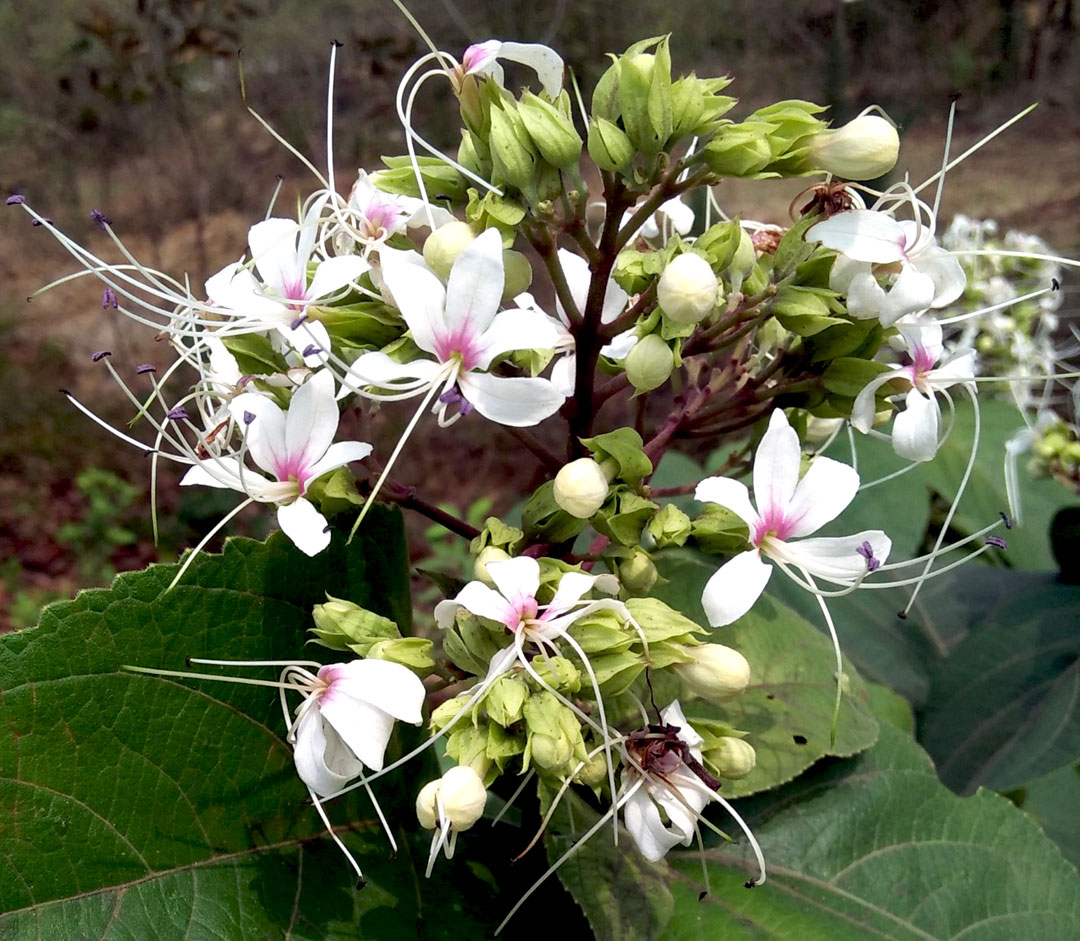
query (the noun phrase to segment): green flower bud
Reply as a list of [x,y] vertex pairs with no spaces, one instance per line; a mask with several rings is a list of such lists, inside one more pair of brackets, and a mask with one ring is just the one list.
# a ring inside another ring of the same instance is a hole
[[474,578],[489,585],[494,585],[486,566],[491,562],[508,560],[512,557],[504,550],[495,546],[486,546],[478,555],[474,563]]
[[675,664],[673,668],[690,693],[700,698],[715,702],[722,702],[735,697],[744,692],[750,680],[750,667],[744,656],[734,649],[718,644],[706,644],[687,647],[684,651],[692,658],[691,662]]
[[632,348],[625,361],[626,374],[630,382],[638,393],[648,392],[664,384],[668,379],[674,367],[674,360],[671,350],[661,337],[655,334],[650,334],[642,339]]
[[647,525],[647,530],[655,542],[658,549],[684,546],[692,530],[692,522],[688,515],[673,504],[667,504],[657,513],[653,517]]
[[558,169],[569,170],[578,166],[582,147],[582,141],[574,126],[572,118],[557,106],[525,90],[518,104],[518,112],[531,138],[545,161]]
[[[470,694],[466,693],[445,701],[432,710],[429,721],[429,727],[434,731],[439,731],[450,723],[466,705]],[[471,721],[468,717],[463,717],[455,724],[454,729],[467,726]]]
[[590,120],[587,144],[590,156],[595,164],[601,169],[614,172],[628,167],[632,160],[635,152],[633,145],[624,132],[612,122],[594,115]]
[[635,548],[632,555],[620,563],[618,567],[618,572],[621,583],[630,593],[642,595],[651,590],[658,580],[659,576],[655,565],[647,553],[639,548]]
[[444,224],[429,234],[423,246],[423,257],[428,267],[443,280],[447,279],[454,262],[463,250],[476,239],[477,234],[468,223],[456,220]]
[[589,519],[598,511],[607,498],[609,490],[609,480],[600,464],[591,458],[580,458],[563,466],[555,477],[553,495],[555,501],[561,509],[578,519]]
[[575,782],[587,787],[594,788],[600,787],[607,777],[607,764],[604,754],[600,753],[588,760],[574,778]]
[[724,736],[718,740],[718,746],[710,749],[703,756],[717,771],[720,776],[732,779],[739,779],[748,775],[756,765],[756,753],[752,745],[740,738]]
[[366,657],[372,645],[381,640],[400,639],[400,633],[395,622],[365,609],[349,601],[328,596],[328,602],[313,606],[312,614],[316,627],[311,630],[320,644],[336,650],[349,650]]
[[373,643],[366,654],[367,658],[384,660],[400,664],[412,670],[422,677],[428,675],[434,668],[433,643],[429,638],[410,637],[383,640]]
[[529,688],[519,677],[505,674],[495,679],[483,700],[483,706],[492,721],[505,728],[511,725],[522,717],[524,704],[529,695]]
[[751,177],[764,169],[772,161],[773,155],[767,136],[771,126],[762,122],[746,122],[721,129],[716,138],[704,148],[705,159],[710,169],[719,176],[732,177]]
[[757,262],[757,253],[751,235],[741,225],[738,229],[739,237],[738,245],[729,265],[725,270],[731,285],[732,291],[740,291],[745,279],[751,275]]
[[573,693],[581,690],[582,680],[582,673],[573,662],[563,657],[536,658],[533,665],[536,673],[542,680],[550,686],[561,691]]
[[708,261],[696,253],[689,252],[677,256],[666,266],[658,281],[657,296],[660,307],[669,319],[679,324],[697,324],[715,310],[718,298],[719,282]]
[[524,716],[527,728],[527,752],[532,762],[541,768],[551,770],[563,769],[569,763],[578,750],[584,758],[584,746],[578,721],[574,714],[547,690],[531,695],[524,706]]
[[513,298],[525,291],[530,287],[533,275],[531,264],[526,256],[519,252],[511,250],[503,250],[503,257],[505,280],[503,295],[505,301]]
[[823,130],[815,136],[810,145],[808,160],[811,165],[841,178],[855,180],[871,180],[883,175],[893,169],[898,159],[899,139],[896,129],[889,121],[877,115],[863,114],[840,128]]
[[454,830],[463,831],[473,826],[482,817],[487,795],[481,777],[471,767],[459,765],[450,769],[440,779],[430,782],[422,788],[416,799],[416,813],[421,826],[426,829],[434,829],[438,822],[438,805],[442,805],[444,819]]
[[491,123],[490,146],[493,165],[492,183],[505,183],[527,193],[534,189],[536,164],[538,156],[533,143],[512,101],[491,107]]

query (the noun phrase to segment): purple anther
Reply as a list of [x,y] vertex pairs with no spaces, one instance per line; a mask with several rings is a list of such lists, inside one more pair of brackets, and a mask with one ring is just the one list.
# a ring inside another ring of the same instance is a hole
[[188,420],[189,416],[184,406],[180,405],[173,408],[168,411],[166,417],[173,421]]
[[23,205],[26,201],[26,196],[19,194],[13,194],[6,198],[6,205]]
[[105,310],[118,308],[118,298],[114,290],[110,287],[105,287],[102,298],[102,309]]
[[873,549],[869,541],[864,541],[861,545],[856,548],[856,552],[866,560],[868,573],[872,573],[880,567],[881,563],[875,556]]
[[466,399],[456,387],[443,393],[439,397],[439,401],[444,404],[457,404],[460,415],[466,416],[474,410],[473,404]]
[[322,349],[316,344],[310,344],[302,351],[302,355],[304,358],[315,355],[322,352]]
[[243,420],[245,425],[249,425],[255,420],[256,416],[255,414],[249,411],[245,411],[243,414]]
[[103,231],[112,224],[112,220],[99,210],[97,209],[92,209],[90,213],[91,217],[97,226]]
[[31,223],[33,227],[40,226],[44,224],[51,225],[53,224],[51,218],[44,218],[43,220],[33,219]]
[[999,515],[1007,530],[1011,530],[1013,528],[1014,522],[1010,516],[1003,511],[999,511]]
[[112,355],[111,351],[104,350],[92,353],[92,361],[96,363],[105,358]]
[[307,319],[307,315],[304,311],[290,323],[290,329],[295,330]]
[[[1061,287],[1060,281],[1056,278],[1051,278],[1052,287],[1052,291],[1060,291]],[[12,197],[13,200],[16,197]]]
[[990,545],[1003,550],[1007,549],[1007,543],[1003,538],[993,535],[988,535],[985,540],[987,545]]
[[141,375],[148,373],[156,372],[156,367],[151,364],[140,364],[136,369],[136,374]]

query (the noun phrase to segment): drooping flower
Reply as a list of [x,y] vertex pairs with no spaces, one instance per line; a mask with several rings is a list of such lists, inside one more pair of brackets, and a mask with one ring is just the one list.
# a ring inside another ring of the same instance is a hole
[[326,519],[305,496],[308,486],[320,476],[370,454],[372,445],[357,441],[332,443],[339,421],[332,374],[324,370],[314,375],[294,393],[286,413],[268,397],[251,391],[238,395],[229,404],[229,412],[244,432],[248,452],[257,466],[271,475],[271,480],[248,469],[239,456],[216,456],[201,460],[185,474],[180,485],[203,485],[240,491],[254,501],[278,504],[277,519],[281,528],[304,553],[315,556],[331,542]]
[[[898,220],[886,212],[868,209],[855,209],[839,213],[810,227],[806,234],[806,241],[816,241],[842,254],[833,265],[829,287],[847,296],[849,314],[865,320],[876,316],[884,326],[891,326],[904,316],[946,306],[960,297],[966,284],[966,276],[957,258],[936,244],[932,227],[909,220]],[[895,279],[887,289],[880,285],[873,266],[879,266],[877,272],[895,272]]]
[[326,363],[330,349],[330,338],[325,326],[308,315],[309,307],[338,293],[369,269],[367,261],[358,255],[338,255],[318,262],[309,280],[308,270],[314,254],[319,219],[326,201],[325,197],[314,202],[301,223],[285,218],[269,218],[250,227],[248,239],[255,274],[247,265],[233,264],[216,273],[206,283],[206,294],[217,310],[231,320],[226,329],[230,332],[274,330],[287,344],[300,353],[307,365],[313,367]]
[[462,56],[461,69],[463,75],[476,75],[493,78],[499,86],[504,85],[504,72],[498,60],[512,61],[531,67],[540,80],[544,90],[552,100],[558,96],[562,88],[563,60],[553,49],[545,45],[532,43],[504,42],[492,39],[468,47]]
[[[504,283],[501,237],[495,229],[488,229],[463,250],[454,263],[446,287],[430,270],[410,259],[398,258],[406,253],[382,252],[382,278],[410,330],[414,344],[432,357],[399,364],[382,352],[364,352],[353,364],[344,380],[344,389],[377,398],[419,395],[442,387],[442,396],[434,407],[444,425],[458,417],[446,418],[447,405],[463,402],[494,422],[517,427],[534,425],[553,414],[566,398],[545,378],[496,376],[486,372],[499,355],[518,349],[552,349],[559,338],[553,320],[540,312],[520,309],[499,312]],[[390,390],[384,395],[366,392],[367,387]]]
[[938,449],[941,419],[940,406],[936,393],[959,383],[970,382],[974,378],[975,352],[969,349],[953,353],[938,365],[943,353],[942,328],[936,321],[918,321],[898,324],[911,364],[881,373],[857,395],[852,409],[851,423],[859,432],[868,432],[872,426],[875,412],[875,394],[884,384],[898,380],[910,384],[904,408],[893,420],[892,440],[894,452],[910,461],[927,461],[933,458]]
[[891,540],[880,530],[864,531],[851,536],[803,539],[836,517],[852,501],[859,486],[859,475],[850,467],[832,459],[817,457],[800,481],[801,449],[797,433],[791,428],[783,410],[775,410],[755,456],[753,475],[755,508],[746,485],[731,478],[712,477],[700,482],[694,494],[697,500],[719,504],[737,515],[748,524],[750,548],[723,564],[709,580],[703,592],[702,603],[711,626],[726,626],[748,612],[765,588],[773,569],[762,557],[847,588],[886,559],[891,548]]
[[[701,778],[685,764],[678,747],[650,751],[647,742],[636,748],[631,740],[628,750],[639,766],[624,765],[620,786],[624,823],[640,853],[651,862],[660,861],[675,845],[689,846],[697,830],[697,820],[712,797],[712,791]],[[674,729],[678,741],[671,745],[685,745],[694,759],[700,764],[702,738],[688,722],[677,699],[659,713],[663,727]]]
[[304,700],[295,711],[296,717],[287,737],[294,747],[294,759],[299,776],[315,794],[325,797],[338,791],[367,768],[377,772],[383,768],[385,751],[396,720],[418,725],[422,722],[421,708],[425,697],[424,685],[411,670],[395,662],[376,659],[358,659],[352,661],[321,666],[301,690]]
[[457,765],[449,770],[439,779],[428,783],[420,791],[416,800],[416,811],[419,822],[423,828],[437,831],[433,836],[425,875],[430,876],[438,851],[443,847],[447,859],[453,858],[456,847],[457,834],[471,828],[483,815],[487,793],[480,775],[469,765]]

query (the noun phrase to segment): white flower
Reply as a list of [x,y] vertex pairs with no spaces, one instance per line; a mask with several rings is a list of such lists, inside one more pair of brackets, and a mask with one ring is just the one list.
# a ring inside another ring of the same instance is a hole
[[883,372],[861,390],[853,405],[851,423],[859,432],[868,432],[872,426],[875,412],[875,394],[882,385],[897,380],[906,381],[911,387],[905,398],[905,408],[894,417],[892,436],[893,449],[897,454],[911,461],[927,461],[933,458],[939,446],[940,408],[936,393],[958,383],[969,382],[974,378],[975,353],[972,349],[956,352],[938,365],[943,353],[942,328],[936,321],[901,323],[898,327],[911,360],[909,365]]
[[383,192],[376,187],[365,170],[360,169],[344,209],[334,215],[341,227],[335,234],[335,246],[343,253],[352,249],[350,243],[359,242],[368,246],[379,243],[396,234],[405,232],[408,228],[428,225],[433,221],[437,227],[453,220],[454,216],[443,207],[428,204],[419,198]]
[[[689,846],[695,835],[698,818],[713,795],[705,782],[686,765],[676,750],[668,750],[656,764],[647,762],[642,764],[645,774],[632,766],[624,766],[620,788],[623,795],[627,795],[622,806],[625,825],[642,855],[651,862],[660,861],[674,845]],[[660,713],[662,725],[678,727],[677,738],[687,746],[693,758],[700,763],[702,739],[685,718],[677,699]]]
[[463,74],[493,78],[499,86],[504,86],[504,71],[497,60],[501,59],[526,65],[534,70],[548,96],[553,99],[559,95],[562,87],[563,60],[554,50],[542,44],[505,42],[492,39],[468,47],[463,54],[461,68]]
[[341,255],[319,261],[309,282],[308,269],[314,250],[319,218],[326,201],[325,196],[312,206],[302,223],[282,218],[267,219],[250,227],[248,241],[257,278],[247,266],[235,264],[222,269],[206,282],[206,294],[218,312],[232,319],[225,329],[227,333],[254,332],[272,329],[303,357],[308,367],[326,363],[330,348],[329,334],[322,322],[308,319],[308,307],[339,292],[369,269],[368,263],[358,255]]
[[[890,326],[906,315],[947,306],[961,296],[966,285],[966,276],[957,258],[937,245],[930,227],[908,220],[898,221],[886,212],[864,209],[856,209],[838,213],[810,227],[805,240],[819,242],[841,254],[834,264],[829,287],[848,296],[848,312],[854,317],[866,319],[877,317],[884,326]],[[888,290],[881,287],[872,269],[872,265],[899,266],[899,272]]]
[[323,797],[337,792],[366,768],[376,771],[383,769],[385,751],[396,720],[418,725],[422,722],[421,708],[425,697],[425,690],[419,678],[407,668],[394,662],[375,659],[358,659],[353,661],[322,666],[302,690],[305,699],[298,707],[287,739],[294,744],[294,760],[299,776],[314,793]]
[[439,848],[445,848],[446,859],[452,858],[455,851],[457,834],[470,828],[482,817],[486,801],[487,793],[481,778],[472,767],[459,765],[450,769],[439,779],[428,783],[420,791],[416,800],[416,811],[418,820],[423,828],[438,831],[433,837],[425,876],[430,876]]
[[774,411],[754,459],[753,478],[756,509],[743,482],[716,476],[699,483],[694,498],[726,507],[748,523],[751,548],[723,564],[706,584],[701,601],[711,626],[727,625],[748,612],[765,588],[773,569],[761,556],[847,588],[885,561],[892,544],[881,530],[865,531],[848,537],[802,539],[835,518],[853,499],[859,486],[859,475],[850,467],[829,458],[817,457],[800,481],[801,450],[798,435],[790,426],[782,409]]
[[257,393],[242,393],[229,402],[229,411],[239,426],[245,429],[247,449],[256,465],[271,475],[269,479],[246,468],[238,456],[209,457],[200,461],[185,474],[180,485],[203,485],[240,491],[254,501],[278,504],[277,519],[281,528],[304,553],[314,556],[331,542],[326,519],[304,496],[310,483],[322,475],[370,454],[372,445],[356,441],[332,443],[339,421],[332,374],[324,370],[316,374],[294,393],[287,412],[283,412],[271,399]]
[[446,286],[428,269],[398,256],[405,253],[383,253],[382,277],[409,328],[415,345],[432,356],[398,364],[382,352],[368,352],[357,358],[344,379],[344,391],[355,391],[376,398],[386,396],[361,391],[368,387],[388,389],[390,398],[432,393],[441,385],[443,393],[434,407],[444,425],[452,422],[445,415],[448,404],[462,402],[465,412],[473,407],[491,421],[517,427],[534,425],[553,414],[566,399],[547,378],[493,376],[485,372],[497,357],[514,349],[553,349],[559,337],[553,320],[538,311],[514,310],[498,312],[504,285],[504,275],[501,236],[490,228],[463,250],[454,263]]

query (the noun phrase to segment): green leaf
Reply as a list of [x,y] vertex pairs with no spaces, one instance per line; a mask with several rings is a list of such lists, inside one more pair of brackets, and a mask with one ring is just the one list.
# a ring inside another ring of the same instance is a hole
[[1080,815],[1077,811],[1077,796],[1080,792],[1080,764],[1064,766],[1046,775],[1029,782],[1006,795],[1034,819],[1057,844],[1068,859],[1075,865],[1080,865]]
[[[123,672],[121,663],[182,670],[187,655],[234,659],[312,657],[304,642],[313,604],[323,600],[325,588],[407,624],[409,612],[407,561],[399,513],[376,507],[350,548],[339,535],[328,550],[310,559],[278,533],[264,544],[244,539],[229,540],[222,556],[200,556],[174,591],[163,596],[177,566],[158,566],[119,577],[111,589],[90,591],[46,610],[39,627],[0,638],[0,721],[7,732],[0,740],[0,842],[5,848],[0,873],[0,930],[4,938],[105,936],[146,937],[280,937],[291,923],[293,938],[368,937],[382,916],[365,914],[407,899],[397,915],[412,921],[414,905],[409,871],[388,868],[386,840],[367,802],[346,800],[329,809],[372,882],[363,893],[353,892],[351,873],[335,847],[322,837],[323,826],[294,770],[275,690],[236,684],[179,680]],[[399,798],[376,787],[391,812]],[[272,670],[235,671],[266,677]]]
[[903,732],[884,724],[878,745],[853,760],[838,762],[821,774],[805,776],[779,792],[776,800],[757,799],[740,805],[765,852],[770,879],[757,889],[746,890],[742,883],[757,870],[744,847],[707,850],[712,893],[698,904],[701,883],[700,860],[690,851],[668,856],[676,877],[672,884],[676,911],[661,938],[672,939],[708,938],[807,941],[864,941],[868,938],[927,941],[931,939],[1068,941],[1080,935],[1080,878],[1052,844],[1025,815],[1001,797],[985,791],[967,799],[954,795],[936,780],[922,753]]
[[[626,830],[621,830],[619,847],[613,845],[610,823],[603,827],[557,870],[559,878],[582,908],[598,941],[647,941],[656,937],[673,913],[673,902],[664,865],[650,863],[639,854]],[[548,858],[552,865],[590,828],[600,820],[600,814],[574,791],[569,791],[562,799],[543,838]],[[549,805],[551,794],[545,794],[544,809]],[[514,931],[514,921],[508,929]]]
[[[684,703],[684,711],[691,722],[696,717],[723,721],[749,733],[747,739],[757,751],[757,766],[743,779],[722,782],[724,797],[740,797],[786,783],[825,755],[849,756],[874,745],[879,726],[871,711],[866,686],[850,664],[845,665],[845,686],[834,744],[829,744],[835,693],[835,660],[830,641],[791,609],[764,596],[747,615],[729,627],[714,631],[711,640],[738,649],[752,667],[750,684],[745,693],[720,707],[700,702]],[[715,561],[686,550],[671,550],[657,555],[657,567],[668,582],[655,588],[653,594],[695,619],[707,624],[699,601],[704,584],[716,569]]]
[[982,785],[1004,791],[1080,759],[1080,631],[1080,587],[1058,584],[1051,575],[987,570],[981,579],[983,603],[966,624],[969,633],[933,671],[930,697],[920,721],[920,739],[937,763],[942,780],[956,790],[967,793]]

